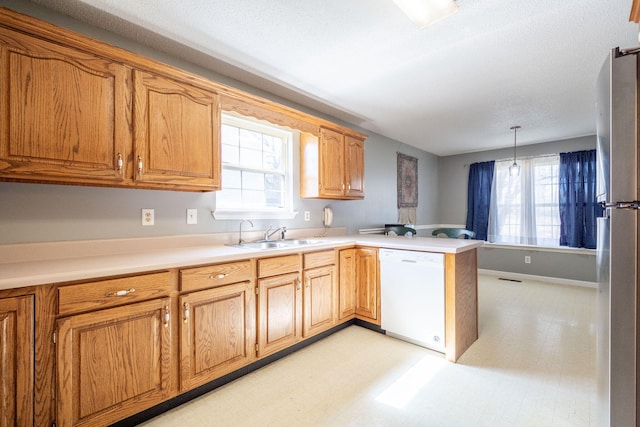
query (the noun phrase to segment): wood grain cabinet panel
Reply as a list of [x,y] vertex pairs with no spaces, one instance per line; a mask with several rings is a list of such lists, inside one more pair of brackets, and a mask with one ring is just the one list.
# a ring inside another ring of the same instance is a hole
[[169,297],[62,318],[57,321],[57,426],[106,425],[130,415],[137,413],[170,397],[171,377],[171,302]]
[[357,281],[356,316],[371,323],[380,324],[379,310],[380,300],[380,292],[378,258],[378,253],[376,248],[357,248],[355,254],[356,275]]
[[339,257],[339,320],[348,320],[355,317],[357,296],[356,259],[356,249],[354,248],[340,250]]
[[318,137],[312,134],[302,133],[300,137],[301,155],[300,193],[302,198],[348,199],[364,199],[364,136],[360,138],[321,126]]
[[258,356],[262,357],[288,347],[300,341],[302,337],[302,297],[301,282],[299,273],[291,273],[267,278],[259,279],[258,284],[259,293],[258,298]]
[[134,69],[134,122],[135,180],[142,183],[157,183],[177,186],[182,189],[190,189],[204,191],[217,190],[221,188],[221,166],[219,133],[220,123],[220,108],[217,94],[189,84]]
[[336,324],[335,307],[337,301],[336,294],[336,286],[335,267],[332,265],[312,269],[304,271],[303,308],[304,317],[303,322],[303,335],[305,338],[331,328]]
[[253,283],[249,281],[192,293],[180,297],[180,304],[182,319],[180,352],[181,368],[181,384],[183,392],[247,365],[256,358],[255,344],[256,340],[255,329],[255,295]]
[[349,135],[345,135],[345,169],[344,173],[346,186],[345,195],[349,198],[364,198],[364,141],[353,137]]
[[34,366],[35,348],[34,325],[34,296],[26,296],[0,299],[0,426],[29,426],[34,425]]
[[131,114],[129,70],[125,66],[93,54],[45,41],[0,27],[1,58],[0,63],[0,101],[3,113],[0,117],[0,178],[13,178],[24,180],[78,183],[117,184],[126,178],[127,157],[131,146],[130,118]]

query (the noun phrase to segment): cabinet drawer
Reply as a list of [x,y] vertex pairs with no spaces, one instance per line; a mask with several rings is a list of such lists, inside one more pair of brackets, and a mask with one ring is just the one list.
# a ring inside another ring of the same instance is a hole
[[58,287],[58,314],[63,315],[84,311],[100,309],[167,295],[169,288],[169,272],[163,272],[137,276],[91,282],[74,285]]
[[304,261],[304,269],[307,269],[319,267],[327,265],[333,265],[335,262],[335,254],[333,250],[326,251],[310,253],[306,253],[303,255]]
[[287,273],[298,272],[300,269],[300,256],[296,254],[294,255],[283,256],[258,260],[258,277],[268,277]]
[[190,291],[204,289],[234,283],[251,280],[252,276],[251,261],[246,261],[221,264],[203,267],[180,270],[181,291]]

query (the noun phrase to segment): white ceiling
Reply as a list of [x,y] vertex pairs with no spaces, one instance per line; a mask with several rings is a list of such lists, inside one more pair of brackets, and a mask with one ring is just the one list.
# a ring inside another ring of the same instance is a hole
[[133,0],[32,0],[47,7],[198,64],[241,81],[370,130],[441,156],[513,146],[512,125],[520,125],[518,145],[529,144],[595,134],[595,81],[610,48],[638,46],[638,25],[627,22],[632,0],[457,0],[459,13],[421,31],[389,0]]

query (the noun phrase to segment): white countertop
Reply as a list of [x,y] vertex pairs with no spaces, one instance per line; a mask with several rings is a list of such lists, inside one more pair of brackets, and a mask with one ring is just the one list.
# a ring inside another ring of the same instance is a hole
[[178,244],[171,246],[171,238],[152,238],[30,244],[0,245],[0,290],[14,288],[79,280],[180,267],[186,267],[247,259],[321,250],[342,246],[357,245],[396,249],[445,253],[459,253],[482,246],[484,242],[475,240],[412,237],[414,238],[378,235],[349,235],[314,238],[324,243],[266,250],[241,248],[216,243],[214,238],[208,237],[205,245],[202,238],[192,238],[187,245],[183,236]]

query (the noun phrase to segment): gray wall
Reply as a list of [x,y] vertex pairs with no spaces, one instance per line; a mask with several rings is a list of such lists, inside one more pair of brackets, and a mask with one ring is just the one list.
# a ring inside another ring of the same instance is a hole
[[[0,183],[0,244],[70,240],[156,236],[237,231],[238,220],[213,220],[209,211],[215,207],[215,193],[196,193],[21,183]],[[22,12],[107,42],[256,94],[349,126],[369,134],[365,144],[365,199],[360,201],[311,200],[299,198],[299,147],[294,146],[294,207],[299,213],[295,220],[270,220],[254,221],[255,229],[265,229],[269,224],[284,225],[292,229],[322,226],[321,213],[323,207],[330,206],[334,211],[334,226],[346,227],[353,234],[360,228],[378,227],[385,223],[395,223],[397,219],[396,196],[396,151],[419,158],[419,193],[418,224],[435,223],[437,215],[436,199],[438,192],[438,157],[407,145],[361,129],[270,95],[199,67],[27,2],[4,1],[4,5],[18,12]],[[155,208],[155,226],[141,227],[141,208]],[[186,208],[198,208],[198,225],[186,225]],[[311,212],[311,221],[305,223],[303,213],[306,209]]]
[[[596,270],[595,257],[592,252],[584,253],[563,253],[526,249],[507,249],[486,247],[479,251],[479,267],[484,269],[561,278],[575,280],[596,282]],[[438,171],[440,182],[438,197],[439,204],[438,217],[442,223],[466,224],[468,168],[469,164],[483,161],[509,159],[513,157],[513,148],[504,149],[477,152],[439,158]],[[517,147],[517,155],[522,157],[592,149],[596,148],[596,137],[595,135]],[[532,264],[524,264],[524,256],[531,256]]]

